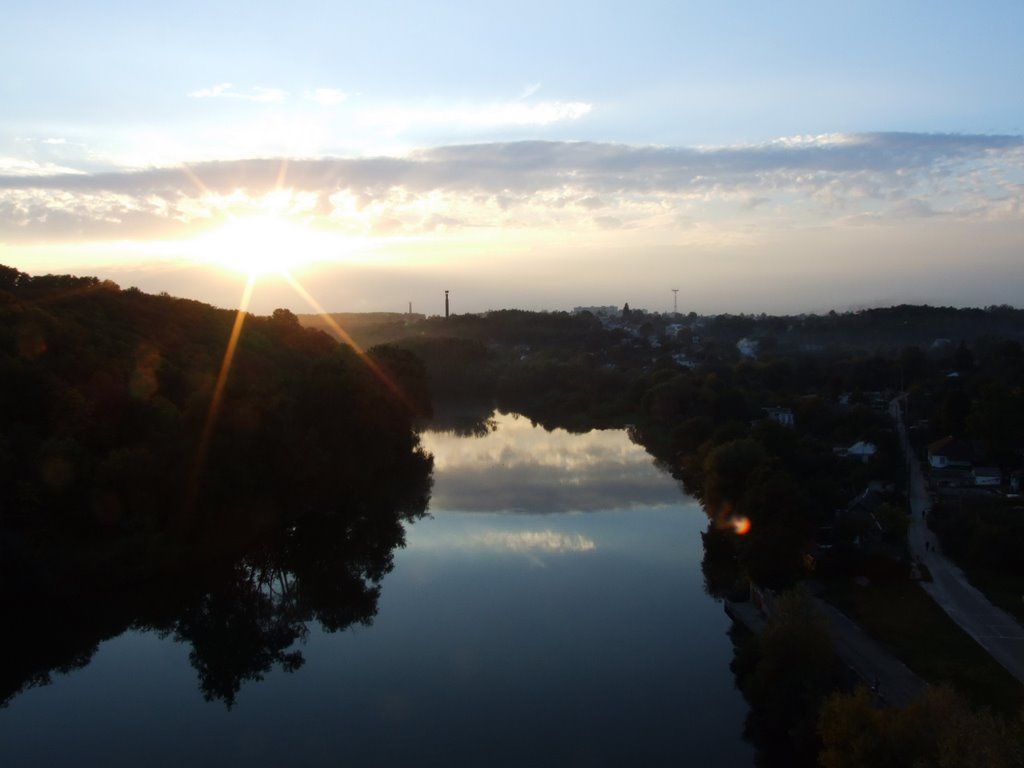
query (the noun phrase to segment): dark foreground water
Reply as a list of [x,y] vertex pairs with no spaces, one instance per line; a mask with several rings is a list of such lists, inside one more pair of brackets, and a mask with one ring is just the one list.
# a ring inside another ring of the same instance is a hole
[[578,435],[534,429],[527,420],[503,415],[485,438],[426,433],[424,441],[436,458],[431,516],[410,525],[393,571],[383,579],[374,623],[328,634],[314,623],[299,648],[306,664],[292,673],[275,666],[261,681],[244,683],[231,707],[201,695],[187,645],[154,632],[130,631],[101,644],[88,666],[15,696],[0,713],[0,766],[121,765],[215,765],[744,766],[753,764],[753,750],[740,738],[747,708],[733,683],[728,619],[719,604],[705,594],[700,567],[705,516],[624,432],[608,431]]

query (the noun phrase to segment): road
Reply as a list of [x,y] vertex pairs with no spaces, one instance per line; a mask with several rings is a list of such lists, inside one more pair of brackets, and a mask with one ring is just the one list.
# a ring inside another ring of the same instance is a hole
[[943,555],[938,539],[927,527],[924,516],[930,502],[923,471],[910,446],[904,422],[900,415],[900,397],[890,402],[890,413],[894,419],[909,471],[908,490],[911,513],[908,540],[911,556],[927,566],[932,578],[931,582],[921,581],[921,586],[952,619],[973,638],[999,663],[1020,681],[1024,683],[1024,630],[1014,617],[991,604],[985,596],[971,585],[961,569]]

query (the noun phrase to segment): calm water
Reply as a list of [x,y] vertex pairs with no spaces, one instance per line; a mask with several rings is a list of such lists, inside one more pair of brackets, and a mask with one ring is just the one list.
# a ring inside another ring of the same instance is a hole
[[230,710],[221,700],[203,700],[186,645],[152,632],[130,631],[102,644],[88,666],[16,696],[0,714],[0,765],[179,765],[188,764],[309,765],[508,765],[521,766],[616,765],[744,766],[753,764],[753,750],[740,739],[746,706],[733,684],[729,622],[720,605],[703,592],[700,533],[707,521],[700,509],[620,430],[576,435],[535,429],[526,420],[502,415],[485,438],[428,433],[423,440],[436,457],[431,516],[410,525],[393,571],[383,579],[375,622],[329,635],[314,624],[300,647],[307,663],[292,674],[275,667],[262,681],[245,683]]

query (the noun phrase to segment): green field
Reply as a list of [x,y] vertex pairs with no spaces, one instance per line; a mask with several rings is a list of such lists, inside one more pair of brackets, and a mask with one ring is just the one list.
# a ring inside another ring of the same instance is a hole
[[954,623],[916,583],[907,581],[875,584],[861,587],[851,584],[831,585],[823,596],[855,620],[873,637],[886,646],[912,670],[930,683],[947,683],[976,705],[986,706],[1005,713],[1017,712],[1024,704],[1024,687],[988,655],[986,651]]

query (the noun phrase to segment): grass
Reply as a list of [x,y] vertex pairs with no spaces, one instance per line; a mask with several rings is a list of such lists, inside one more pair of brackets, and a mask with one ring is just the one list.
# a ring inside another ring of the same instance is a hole
[[1007,714],[1018,712],[1024,705],[1024,686],[988,655],[986,651],[949,618],[914,581],[897,581],[860,587],[852,584],[832,584],[823,596],[860,624],[869,635],[887,647],[914,672],[932,684],[947,683],[974,704],[988,707]]

